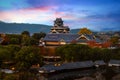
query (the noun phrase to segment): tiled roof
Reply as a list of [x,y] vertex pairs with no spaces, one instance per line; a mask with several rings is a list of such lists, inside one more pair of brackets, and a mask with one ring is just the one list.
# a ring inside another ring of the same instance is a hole
[[68,63],[64,63],[59,66],[49,65],[44,65],[44,66],[40,68],[40,70],[44,70],[49,73],[49,72],[53,70],[57,71],[61,70],[72,69],[84,68],[93,67],[94,65],[95,64],[91,61],[84,61],[80,62],[74,62]]
[[109,64],[119,64],[120,66],[120,60],[111,60],[110,59]]
[[68,29],[68,27],[63,27],[65,26],[61,27],[53,27],[50,29]]
[[83,35],[86,36],[88,39],[93,40],[94,39],[94,35]]
[[80,36],[77,34],[69,34],[65,33],[67,34],[47,34],[44,39],[44,41],[57,41],[64,40],[66,42],[71,42],[72,40],[76,40],[77,36],[78,37]]
[[64,41],[69,43],[70,42],[76,40],[78,42],[86,42],[90,40],[96,40],[94,41],[99,42],[101,41],[97,38],[94,38],[94,35],[84,35],[88,40],[83,39],[79,39],[80,35],[81,36],[83,35],[75,34],[62,33],[64,34],[60,33],[62,34],[51,33],[53,34],[47,34],[44,39],[44,41],[59,41],[64,40]]
[[82,43],[84,43],[88,41],[88,40],[83,39],[79,39],[78,41],[77,39],[77,42]]
[[102,60],[98,60],[94,62],[96,66],[97,65],[105,65],[106,63]]

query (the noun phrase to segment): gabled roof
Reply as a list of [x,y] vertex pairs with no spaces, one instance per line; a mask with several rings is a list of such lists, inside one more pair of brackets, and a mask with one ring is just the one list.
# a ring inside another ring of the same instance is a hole
[[[78,42],[82,42],[91,41],[95,41],[99,43],[102,42],[101,40],[97,38],[92,34],[82,34],[77,38]],[[87,40],[83,39],[80,39],[81,37],[85,37],[86,39]]]
[[[86,42],[90,40],[93,40],[97,42],[101,42],[100,41],[97,37],[96,39],[94,35],[90,35],[84,34],[86,35],[80,34],[82,35],[77,34],[63,33],[57,33],[59,34],[54,33],[50,34],[51,33],[47,34],[43,40],[46,41],[58,41],[56,42],[63,40],[68,43],[71,43],[69,42],[76,40],[74,41],[81,42]],[[81,39],[81,37],[85,37],[85,39]]]
[[87,39],[88,40],[92,40],[96,39],[94,35],[90,34],[89,35],[87,34],[81,34],[78,38],[78,40],[83,37]]

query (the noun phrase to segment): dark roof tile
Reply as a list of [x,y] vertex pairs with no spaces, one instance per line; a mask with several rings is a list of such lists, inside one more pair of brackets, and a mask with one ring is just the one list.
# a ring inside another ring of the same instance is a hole
[[[43,39],[44,41],[61,41],[61,40],[64,40],[65,42],[68,42],[68,43],[71,42],[71,41],[76,40],[77,42],[87,42],[88,40],[85,40],[85,39],[78,39],[81,35],[78,34],[68,34],[68,33],[65,34],[63,33],[63,34],[61,33],[56,34],[56,33],[48,34],[45,36],[45,38]],[[87,37],[87,39],[89,39],[89,40],[95,40],[96,42],[101,42],[98,38],[94,38],[94,35],[85,35]],[[78,39],[78,40],[77,39]]]

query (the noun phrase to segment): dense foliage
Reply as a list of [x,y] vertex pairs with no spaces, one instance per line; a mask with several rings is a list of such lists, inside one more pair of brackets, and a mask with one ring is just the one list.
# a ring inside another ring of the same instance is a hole
[[119,42],[119,37],[118,36],[114,36],[112,37],[111,37],[110,41],[112,44],[112,46],[116,46]]
[[42,62],[42,58],[40,54],[40,49],[36,47],[28,46],[24,46],[26,47],[22,47],[20,51],[16,53],[15,58],[17,62],[17,65],[16,63],[18,70],[25,70],[29,69],[32,65],[39,64],[43,63]]
[[77,61],[90,60],[94,60],[92,61],[99,60],[103,60],[107,62],[108,61],[111,59],[120,59],[120,49],[114,49],[110,50],[112,49],[97,48],[91,48],[86,45],[76,44],[69,44],[67,45],[61,46],[56,49],[56,54],[61,56],[63,61],[68,61],[66,62],[73,61]]
[[[21,47],[17,45],[9,45],[5,46],[0,46],[0,63],[1,65],[0,66],[3,68],[10,68],[12,66],[16,68],[18,70],[29,70],[32,65],[37,64],[41,64],[42,62],[42,57],[40,53],[40,49],[37,47],[27,46]],[[4,66],[7,65],[9,66]]]
[[0,72],[0,79],[3,80],[31,80],[29,79],[34,80],[36,77],[36,69],[34,72],[32,69],[32,73],[31,71],[30,73],[32,65],[38,65],[39,68],[39,65],[42,65],[42,58],[41,53],[39,48],[34,46],[24,46],[22,47],[18,45],[0,45],[0,70],[2,67],[2,69],[6,68],[4,69],[8,68],[6,69],[12,69],[19,72],[20,73],[13,74],[9,74],[2,72]]
[[4,41],[7,41],[3,43],[5,44],[9,44],[18,45],[25,46],[38,45],[39,43],[39,41],[40,39],[45,37],[46,33],[42,32],[38,33],[34,33],[33,35],[29,35],[31,34],[27,31],[24,31],[20,34],[6,34],[6,40]]

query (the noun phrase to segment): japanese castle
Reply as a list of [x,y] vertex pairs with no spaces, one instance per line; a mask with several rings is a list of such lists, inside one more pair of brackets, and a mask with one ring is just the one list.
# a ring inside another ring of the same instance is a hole
[[46,35],[43,39],[40,40],[40,44],[38,45],[43,46],[43,45],[46,46],[55,46],[53,47],[58,46],[59,46],[72,43],[83,44],[90,45],[91,42],[97,44],[94,46],[101,46],[99,44],[102,42],[92,34],[87,35],[89,34],[74,34],[70,33],[70,30],[68,26],[64,26],[63,20],[60,18],[56,18],[55,22],[54,20],[54,25],[51,29],[49,33],[47,34]]

